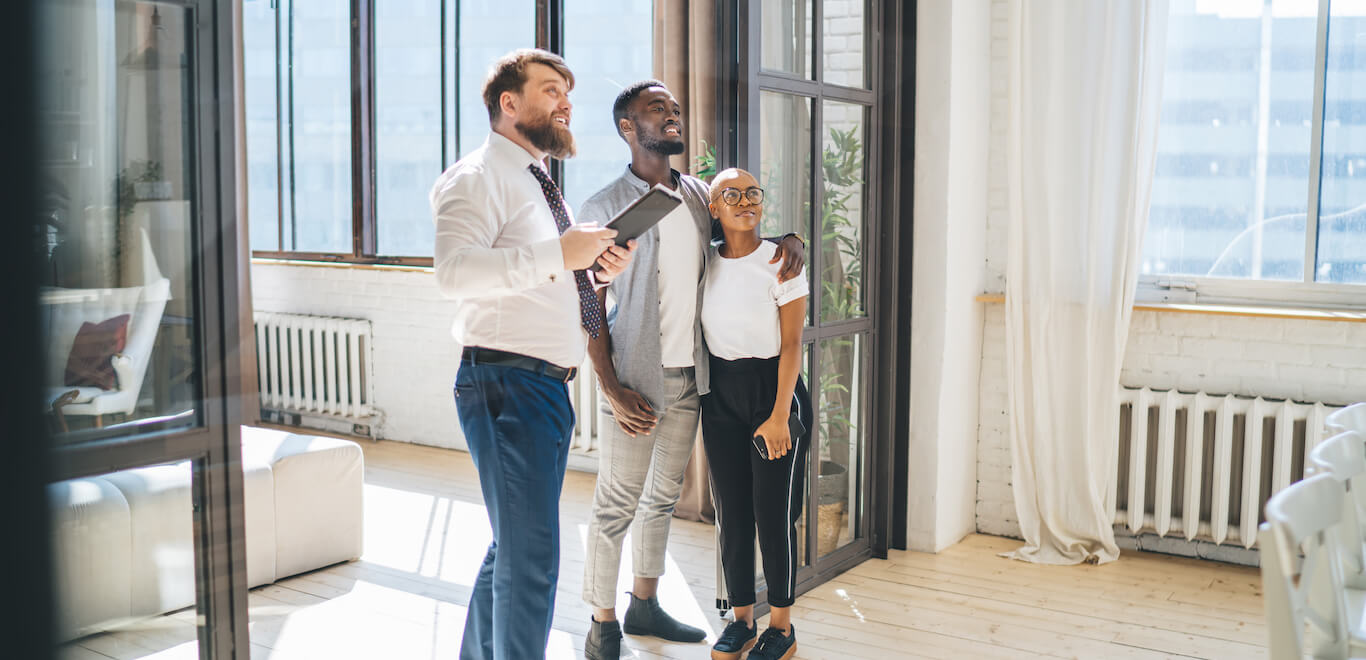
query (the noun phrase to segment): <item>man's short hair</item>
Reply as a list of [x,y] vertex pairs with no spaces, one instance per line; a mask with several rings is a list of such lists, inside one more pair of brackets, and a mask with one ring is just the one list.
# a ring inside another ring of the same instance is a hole
[[667,88],[662,82],[652,79],[647,79],[629,85],[619,93],[613,105],[613,123],[619,135],[624,137],[620,125],[620,121],[628,116],[628,108],[632,101],[642,92],[651,87]]
[[574,76],[562,58],[557,54],[540,49],[518,49],[505,55],[494,62],[483,85],[482,96],[488,111],[491,125],[501,113],[500,97],[505,92],[521,93],[527,80],[527,70],[529,65],[538,63],[550,67],[565,79],[570,90],[574,88]]

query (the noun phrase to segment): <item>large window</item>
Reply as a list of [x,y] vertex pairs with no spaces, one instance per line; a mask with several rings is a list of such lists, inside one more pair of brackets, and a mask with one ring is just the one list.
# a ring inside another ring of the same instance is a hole
[[1366,82],[1366,47],[1357,37],[1366,27],[1366,3],[1262,0],[1190,0],[1172,4],[1169,26],[1163,103],[1149,226],[1143,252],[1141,297],[1176,300],[1241,300],[1329,305],[1359,303],[1366,292],[1354,285],[1366,284]]
[[[561,182],[572,209],[617,175],[629,156],[611,124],[610,107],[619,89],[652,73],[652,17],[650,3],[615,0],[546,3],[529,0],[313,0],[246,0],[244,7],[249,216],[252,249],[257,256],[336,261],[431,264],[433,229],[427,194],[438,173],[485,141],[490,127],[480,93],[490,63],[503,54],[518,47],[555,47],[562,51],[576,76],[573,125],[580,155],[564,164]],[[607,34],[596,28],[606,21],[616,26]]]
[[36,4],[35,50],[30,61],[37,84],[37,235],[22,232],[21,248],[35,249],[41,269],[36,314],[10,311],[19,324],[35,323],[45,371],[26,385],[37,391],[20,404],[39,403],[47,434],[4,436],[14,446],[50,440],[50,469],[38,468],[48,482],[42,498],[13,505],[47,518],[51,533],[44,539],[13,537],[50,547],[51,639],[58,646],[40,657],[209,658],[245,657],[248,641],[244,541],[232,518],[244,508],[240,484],[238,402],[237,318],[223,312],[237,309],[234,178],[232,78],[223,63],[231,58],[233,5],[203,0],[66,0]]
[[[735,5],[746,22],[759,28],[741,37],[739,61],[739,138],[735,161],[756,173],[766,194],[762,233],[775,236],[792,230],[808,237],[808,276],[811,286],[804,340],[804,373],[815,410],[806,499],[799,521],[799,582],[812,585],[867,556],[871,547],[873,485],[870,470],[877,447],[869,426],[877,419],[872,388],[877,311],[872,304],[875,280],[864,275],[875,271],[873,238],[885,221],[875,203],[875,166],[881,155],[876,135],[880,109],[877,61],[868,56],[876,47],[876,33],[871,30],[874,2],[832,0],[765,0]],[[723,144],[721,165],[729,157]]]

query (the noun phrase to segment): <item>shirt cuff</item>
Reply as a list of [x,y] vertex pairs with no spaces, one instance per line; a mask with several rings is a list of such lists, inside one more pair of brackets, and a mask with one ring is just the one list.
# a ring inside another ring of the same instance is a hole
[[598,271],[588,270],[590,282],[592,285],[594,293],[595,292],[610,286],[611,282],[601,282],[598,277]]
[[535,283],[554,282],[566,272],[560,240],[556,238],[532,244],[530,247],[535,275]]

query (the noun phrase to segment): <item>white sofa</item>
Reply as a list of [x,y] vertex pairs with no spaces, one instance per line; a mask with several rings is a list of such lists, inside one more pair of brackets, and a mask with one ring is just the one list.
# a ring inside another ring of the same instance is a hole
[[[59,639],[65,641],[109,629],[127,621],[180,609],[195,604],[195,583],[189,462],[54,483],[48,487],[55,565]],[[243,426],[242,435],[248,585],[254,588],[292,575],[360,557],[362,550],[363,455],[358,444],[348,441]]]

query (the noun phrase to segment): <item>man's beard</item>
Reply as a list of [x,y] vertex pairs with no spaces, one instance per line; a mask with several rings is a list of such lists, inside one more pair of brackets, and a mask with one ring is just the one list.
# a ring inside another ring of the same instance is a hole
[[649,135],[640,130],[639,124],[637,124],[637,129],[638,133],[641,137],[640,143],[642,147],[648,151],[660,154],[666,156],[670,156],[682,154],[685,150],[685,145],[682,140],[676,141],[669,141],[659,137]]
[[548,113],[536,119],[525,122],[519,121],[515,124],[515,128],[536,148],[545,152],[551,157],[562,160],[573,157],[576,153],[573,135],[566,126],[561,126]]

